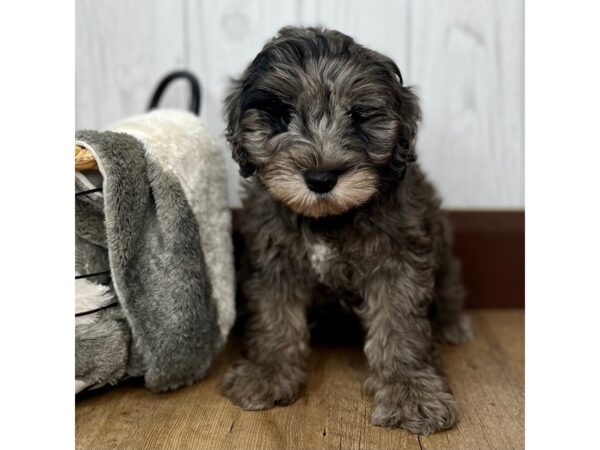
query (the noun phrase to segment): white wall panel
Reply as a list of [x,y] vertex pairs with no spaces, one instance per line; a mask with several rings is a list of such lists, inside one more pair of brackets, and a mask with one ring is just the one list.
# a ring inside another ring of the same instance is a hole
[[420,0],[411,3],[410,53],[407,82],[415,85],[422,104],[424,119],[418,142],[420,160],[439,188],[449,207],[524,207],[524,154],[523,5],[520,0]]
[[297,12],[295,1],[241,0],[225,0],[217,2],[208,0],[188,0],[186,24],[188,31],[189,67],[200,77],[204,95],[202,116],[218,137],[227,155],[226,159],[229,176],[229,197],[231,206],[239,206],[239,185],[238,168],[232,160],[224,138],[224,125],[222,106],[232,77],[238,77],[270,38],[284,25],[296,22]]
[[360,0],[302,0],[300,11],[300,20],[302,25],[309,26],[316,25],[338,30],[356,38],[359,43],[385,54],[394,59],[401,69],[406,67],[409,47],[406,37],[408,28],[409,12],[409,0],[380,0],[376,2]]
[[[151,93],[160,76],[168,71],[187,64],[184,51],[187,40],[182,26],[183,12],[183,0],[76,0],[76,128],[102,128],[126,116],[140,113],[145,110]],[[165,106],[185,106],[182,86],[173,85],[173,91],[165,95]]]
[[[422,101],[424,120],[418,143],[419,159],[442,193],[448,208],[518,208],[524,206],[523,126],[523,0],[220,0],[78,0],[76,9],[77,127],[102,127],[122,117],[143,111],[156,81],[166,72],[176,68],[188,67],[200,77],[203,89],[202,116],[224,147],[222,105],[231,77],[238,76],[265,43],[280,27],[288,24],[319,25],[337,29],[353,36],[361,43],[392,57],[400,67],[406,83],[415,86]],[[237,169],[227,156],[231,206],[239,206]],[[180,83],[167,97],[166,106],[186,107],[187,95]]]

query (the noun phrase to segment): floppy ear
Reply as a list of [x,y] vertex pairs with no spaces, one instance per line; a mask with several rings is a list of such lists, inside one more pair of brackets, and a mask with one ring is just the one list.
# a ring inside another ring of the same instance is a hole
[[234,80],[234,87],[231,93],[226,97],[225,102],[226,136],[227,140],[230,144],[232,149],[232,156],[235,162],[239,165],[240,171],[240,175],[246,179],[256,172],[256,166],[249,159],[248,153],[244,148],[241,142],[241,134],[240,125],[242,113],[242,100],[243,84],[241,80]]
[[416,161],[415,143],[418,128],[418,124],[421,118],[421,112],[417,96],[412,91],[409,87],[404,87],[401,72],[395,63],[389,58],[385,63],[393,74],[398,78],[394,80],[395,102],[395,109],[400,121],[399,129],[396,143],[390,159],[390,168],[401,180],[405,175],[408,165]]

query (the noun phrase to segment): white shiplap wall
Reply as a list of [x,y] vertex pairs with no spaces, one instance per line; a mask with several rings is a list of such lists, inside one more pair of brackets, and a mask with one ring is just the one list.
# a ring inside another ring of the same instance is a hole
[[[232,76],[237,76],[271,36],[283,25],[321,25],[347,33],[363,44],[390,56],[398,63],[407,84],[415,86],[422,102],[424,119],[417,147],[421,162],[439,188],[448,208],[522,208],[524,204],[524,60],[523,55],[524,17],[523,0],[221,0],[77,0],[76,8],[76,128],[102,128],[119,119],[143,111],[158,79],[174,68],[187,68],[199,75],[203,90],[202,116],[221,141],[226,152],[221,105]],[[164,106],[184,108],[187,104],[187,89],[179,83],[166,96]],[[237,169],[228,156],[231,206],[239,206]]]

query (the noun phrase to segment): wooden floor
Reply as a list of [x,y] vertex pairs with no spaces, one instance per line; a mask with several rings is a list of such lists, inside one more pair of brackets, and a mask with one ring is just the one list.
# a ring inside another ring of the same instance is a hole
[[234,406],[218,393],[217,383],[236,352],[232,345],[220,359],[211,376],[194,386],[166,394],[153,394],[138,384],[129,383],[78,399],[76,405],[76,444],[79,449],[300,449],[509,449],[524,448],[524,310],[471,310],[476,336],[474,341],[458,347],[442,347],[442,360],[459,405],[459,423],[452,430],[427,437],[417,437],[400,430],[390,430],[372,426],[370,422],[371,401],[361,393],[361,384],[366,375],[366,363],[359,347],[316,347],[310,361],[310,374],[306,393],[295,405],[259,412],[245,412]]

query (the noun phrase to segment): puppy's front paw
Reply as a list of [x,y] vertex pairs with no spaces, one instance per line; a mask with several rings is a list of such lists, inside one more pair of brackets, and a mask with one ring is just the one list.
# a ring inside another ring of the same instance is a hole
[[293,371],[288,372],[274,367],[259,365],[243,358],[237,362],[225,375],[221,383],[221,390],[233,403],[247,410],[262,410],[271,408],[276,405],[286,405],[292,403],[298,398],[302,385],[301,374]]
[[374,401],[374,409],[371,416],[373,425],[388,427],[400,427],[414,434],[426,435],[452,427],[456,421],[456,412],[455,401],[451,393],[437,388],[429,389],[422,385],[409,383],[390,384],[385,386],[376,393]]

